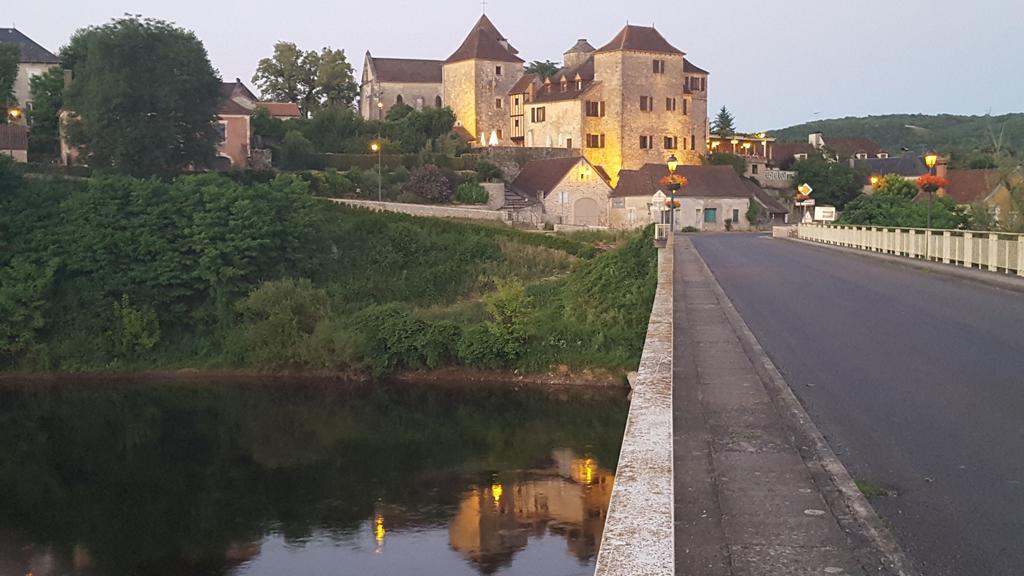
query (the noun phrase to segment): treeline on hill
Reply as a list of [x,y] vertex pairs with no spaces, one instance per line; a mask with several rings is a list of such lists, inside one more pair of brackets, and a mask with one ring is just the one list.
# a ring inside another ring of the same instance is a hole
[[808,134],[818,132],[837,137],[863,136],[871,139],[896,156],[904,148],[918,152],[931,149],[947,155],[951,154],[957,166],[967,168],[989,168],[991,163],[984,155],[1004,153],[1019,153],[1024,150],[1024,112],[997,116],[923,115],[887,115],[863,117],[850,117],[815,121],[769,132],[780,142],[806,142]]
[[110,176],[75,182],[20,178],[5,161],[0,166],[0,364],[4,369],[66,371],[189,367],[390,371],[450,366],[541,371],[556,365],[618,369],[634,368],[639,359],[656,282],[656,260],[650,231],[623,238],[620,247],[602,254],[582,239],[542,235],[500,227],[365,212],[322,203],[311,196],[308,184],[292,174],[265,183],[243,184],[219,175],[194,175],[165,180]]

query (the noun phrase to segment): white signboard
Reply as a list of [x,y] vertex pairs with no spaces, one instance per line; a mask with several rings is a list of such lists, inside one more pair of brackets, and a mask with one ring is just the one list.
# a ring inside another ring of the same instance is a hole
[[825,206],[816,207],[814,213],[814,220],[820,222],[834,222],[836,219],[836,211],[835,207]]
[[798,201],[795,202],[795,206],[815,206],[817,200],[813,199],[806,199],[808,200]]

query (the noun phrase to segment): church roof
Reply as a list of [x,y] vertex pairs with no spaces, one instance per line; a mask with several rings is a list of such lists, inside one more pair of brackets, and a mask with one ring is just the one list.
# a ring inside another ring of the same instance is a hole
[[695,74],[700,74],[709,75],[709,72],[695,65],[686,58],[684,61],[684,73]]
[[517,51],[509,44],[507,48],[502,43],[504,39],[490,20],[484,15],[477,23],[459,48],[447,59],[446,64],[468,60],[482,60],[512,62],[524,62],[516,55]]
[[413,83],[423,83],[438,84],[442,83],[442,69],[444,62],[439,60],[384,58],[378,58],[367,55],[373,68],[377,81],[382,82]]
[[611,42],[610,42],[596,52],[631,51],[651,52],[679,55],[685,54],[673,46],[653,27],[646,27],[631,25],[626,25]]
[[594,52],[597,50],[584,38],[579,39],[575,45],[563,54],[585,53],[589,54]]
[[12,44],[18,47],[20,52],[20,63],[28,63],[60,64],[60,59],[56,56],[26,36],[15,28],[0,28],[0,44]]

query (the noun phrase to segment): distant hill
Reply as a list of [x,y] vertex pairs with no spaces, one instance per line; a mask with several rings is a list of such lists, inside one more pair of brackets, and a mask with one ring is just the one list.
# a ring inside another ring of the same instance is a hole
[[954,151],[963,152],[978,150],[989,150],[992,146],[991,132],[998,136],[1002,130],[1004,147],[1014,151],[1024,151],[1024,112],[999,116],[915,115],[891,115],[821,120],[768,132],[780,142],[806,142],[808,134],[819,132],[836,137],[861,136],[868,137],[880,144],[891,153],[898,153],[903,147],[918,151],[933,149],[943,153]]

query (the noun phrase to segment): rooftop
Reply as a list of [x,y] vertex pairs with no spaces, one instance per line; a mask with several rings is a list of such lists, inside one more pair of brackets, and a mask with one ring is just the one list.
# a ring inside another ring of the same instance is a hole
[[12,44],[18,46],[20,53],[20,63],[38,63],[59,65],[61,61],[58,57],[41,46],[26,36],[15,28],[0,28],[0,44]]
[[608,43],[596,52],[631,51],[636,51],[680,55],[685,54],[673,46],[653,27],[646,27],[631,25],[627,25]]
[[[706,166],[679,166],[675,173],[688,179],[688,185],[676,193],[676,197],[731,198],[749,198],[753,195],[742,179],[731,166],[704,165]],[[611,197],[624,197],[651,196],[658,191],[667,192],[660,183],[661,179],[669,174],[667,166],[659,164],[648,164],[637,170],[622,170],[619,174],[619,181]]]
[[367,58],[375,73],[376,79],[381,82],[414,83],[425,83],[438,84],[442,83],[442,69],[444,62],[439,60],[384,58],[377,58],[367,53]]
[[551,192],[580,161],[587,162],[581,157],[566,157],[562,158],[535,160],[528,162],[510,186],[515,191],[528,198],[535,198],[538,192],[545,196]]
[[28,131],[25,126],[14,124],[4,124],[0,126],[0,150],[10,151],[13,150],[27,150],[28,146]]
[[444,63],[453,63],[468,60],[484,60],[504,62],[524,62],[516,54],[518,53],[499,32],[491,21],[484,14],[461,45]]

